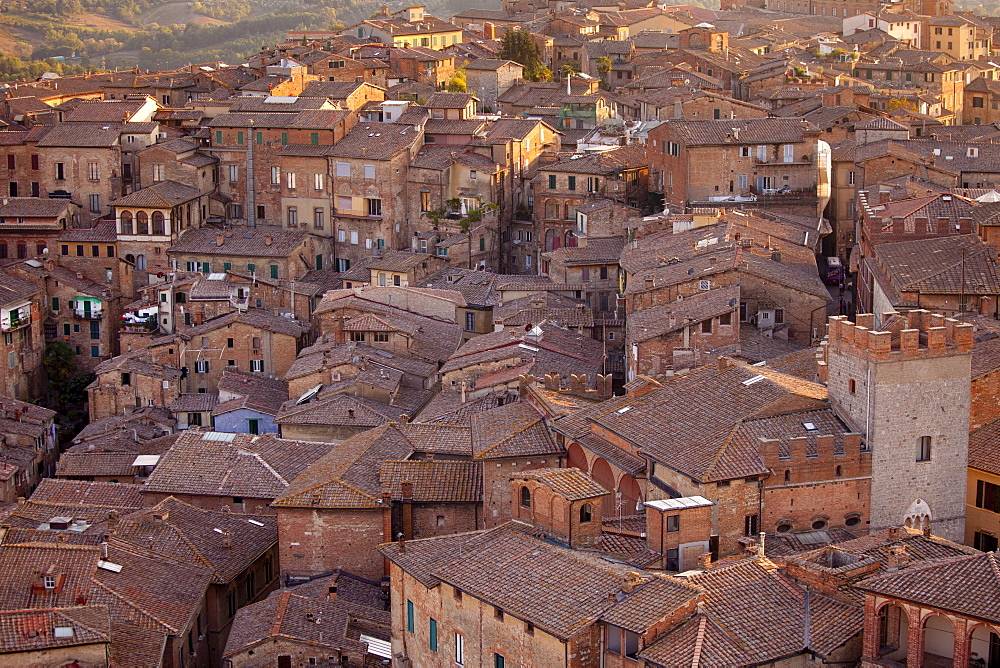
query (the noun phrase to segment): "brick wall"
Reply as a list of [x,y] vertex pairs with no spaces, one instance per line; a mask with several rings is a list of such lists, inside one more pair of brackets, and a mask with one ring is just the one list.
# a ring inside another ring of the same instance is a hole
[[321,509],[278,507],[277,511],[279,532],[279,559],[282,575],[289,572],[314,574],[339,569],[364,577],[377,580],[383,576],[383,558],[375,549],[378,544],[384,542],[382,510]]

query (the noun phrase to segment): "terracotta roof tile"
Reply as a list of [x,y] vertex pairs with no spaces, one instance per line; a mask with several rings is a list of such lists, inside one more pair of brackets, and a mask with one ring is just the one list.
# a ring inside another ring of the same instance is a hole
[[437,503],[477,503],[482,501],[482,463],[466,461],[386,461],[382,463],[380,478],[383,493],[389,493],[394,500],[403,499],[402,484],[407,482],[413,485],[411,498],[416,502]]

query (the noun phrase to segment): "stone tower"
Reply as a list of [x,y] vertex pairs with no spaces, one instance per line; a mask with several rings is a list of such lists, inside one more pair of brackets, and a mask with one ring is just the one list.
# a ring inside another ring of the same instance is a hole
[[935,535],[963,542],[967,468],[973,326],[919,309],[905,313],[885,313],[878,329],[871,314],[858,314],[856,324],[841,316],[830,318],[825,370],[830,400],[836,411],[863,435],[872,455],[871,511],[870,528],[874,530],[901,525],[930,529]]

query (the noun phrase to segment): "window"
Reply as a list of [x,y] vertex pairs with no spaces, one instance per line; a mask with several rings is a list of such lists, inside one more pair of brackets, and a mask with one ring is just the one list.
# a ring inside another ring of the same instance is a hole
[[534,625],[530,623],[526,623],[525,628],[525,633],[528,635],[534,635]]
[[464,638],[460,633],[455,633],[455,663],[459,665],[464,665]]
[[364,179],[374,180],[376,178],[376,174],[375,165],[369,164],[365,164],[363,167]]
[[101,213],[101,198],[100,194],[89,194],[89,201],[90,211],[94,213]]
[[520,493],[520,502],[522,507],[529,508],[531,507],[531,492],[527,486],[522,486]]
[[494,668],[505,668],[505,657],[498,653],[494,653]]
[[827,526],[827,522],[822,519],[818,519],[811,524],[812,528],[817,531],[825,529]]
[[245,140],[245,136],[244,131],[237,131],[237,144],[242,145],[244,144]]
[[258,130],[255,134],[255,143],[258,145],[262,145],[264,142],[263,132]]
[[784,144],[783,147],[783,162],[788,163],[794,162],[794,148],[795,148],[793,144]]
[[342,162],[336,162],[336,176],[341,177],[345,177],[349,178],[351,175],[351,167],[350,163]]
[[314,208],[314,219],[313,221],[314,229],[324,229],[325,225],[325,211],[321,208]]
[[374,332],[373,335],[373,342],[389,343],[389,332]]
[[263,360],[250,360],[250,371],[253,372],[261,373],[264,371]]
[[475,314],[472,312],[465,312],[465,331],[475,331]]
[[740,157],[751,157],[751,146],[740,146]]
[[318,145],[319,143],[319,133],[317,132],[314,132],[310,133],[310,144],[314,145]]
[[[90,323],[90,339],[100,339],[100,321],[92,320]],[[88,309],[87,313],[91,312]]]
[[209,363],[206,359],[201,361],[195,361],[195,373],[201,374],[205,374],[209,372]]
[[775,308],[775,325],[779,325],[784,323],[784,308]]
[[314,190],[319,191],[324,190],[325,184],[325,175],[317,172],[314,176]]
[[592,505],[588,503],[584,504],[580,507],[580,523],[586,523],[592,521]]
[[744,536],[754,536],[758,533],[759,529],[758,530],[759,524],[758,525],[759,518],[757,514],[745,516]]
[[921,436],[918,442],[916,461],[921,462],[931,461],[931,436]]
[[292,172],[286,173],[286,178],[287,188],[290,190],[296,190],[296,174]]
[[153,182],[160,182],[165,180],[165,164],[152,164],[152,178]]
[[420,192],[420,212],[426,212],[431,210],[430,202],[430,192]]
[[298,223],[297,216],[297,206],[289,206],[287,209],[287,223],[289,228],[297,227]]
[[978,479],[977,484],[975,506],[996,513],[1000,513],[1000,486]]
[[568,185],[568,190],[576,190],[576,178],[573,174],[567,177]]
[[983,532],[977,531],[974,535],[974,548],[986,552],[993,552],[997,551],[999,542],[997,537]]
[[701,333],[712,334],[712,320],[710,319],[702,322],[701,325]]
[[95,162],[88,162],[88,180],[93,181],[99,181],[100,175],[99,163]]
[[437,621],[433,618],[429,618],[429,650],[435,653],[438,649]]
[[238,181],[239,171],[239,166],[234,164],[228,166],[229,180],[232,184]]
[[379,198],[366,198],[368,215],[374,217],[382,217],[382,200]]
[[280,167],[276,166],[272,166],[271,169],[270,183],[273,185],[277,185],[280,184]]
[[406,617],[407,631],[413,634],[415,626],[414,623],[415,619],[414,610],[414,603],[410,600],[406,600]]
[[553,190],[557,188],[556,179],[557,179],[556,175],[548,175],[548,189]]
[[732,313],[724,313],[719,316],[719,326],[731,326],[732,320]]
[[93,358],[99,358],[100,356],[100,347],[96,345],[94,345],[90,347],[90,356]]
[[43,575],[43,585],[45,589],[56,589],[56,577],[52,575]]

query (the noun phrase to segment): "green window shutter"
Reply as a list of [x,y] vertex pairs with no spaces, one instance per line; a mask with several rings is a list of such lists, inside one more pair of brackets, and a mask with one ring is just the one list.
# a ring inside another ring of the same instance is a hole
[[231,271],[232,269],[232,263],[230,262],[224,262],[223,265],[224,271]]
[[485,239],[484,237],[480,237],[479,242],[479,250],[481,251],[485,251]]
[[273,280],[278,278],[278,269],[279,269],[278,265],[272,265],[274,264],[270,265],[270,276]]
[[311,134],[310,143],[314,145],[318,145],[319,143],[319,136],[318,132],[312,132]]
[[237,144],[242,145],[244,144],[244,132],[242,131],[238,131],[237,134]]
[[215,140],[216,144],[220,144],[220,146],[223,142],[223,131],[221,130],[217,130],[215,134]]
[[201,266],[202,266],[202,272],[205,273],[210,273],[210,263],[208,262],[203,262]]
[[262,131],[257,131],[256,134],[256,144],[258,145],[262,145],[263,143],[263,135]]
[[552,190],[556,189],[556,176],[554,175],[549,175],[548,178],[548,187],[551,191]]
[[69,336],[71,333],[71,325],[67,323],[63,325],[63,332],[65,336]]
[[247,269],[248,273],[254,274],[256,269],[256,267],[254,263],[248,263],[247,265]]
[[494,668],[505,668],[505,657],[498,653],[494,653]]
[[568,179],[568,189],[571,190],[575,190],[576,188],[576,177],[574,176],[569,176]]
[[429,649],[434,652],[436,652],[438,648],[437,627],[437,623],[435,619],[431,618],[429,620]]
[[282,132],[281,135],[281,143],[283,146],[288,144],[288,133],[286,132]]
[[322,270],[323,268],[323,256],[322,254],[318,254],[317,256],[316,254],[316,269],[318,270]]
[[59,298],[57,297],[52,297],[52,310],[54,311],[58,311],[59,309]]
[[406,605],[407,629],[408,632],[413,633],[414,631],[414,605],[411,600],[407,600]]

